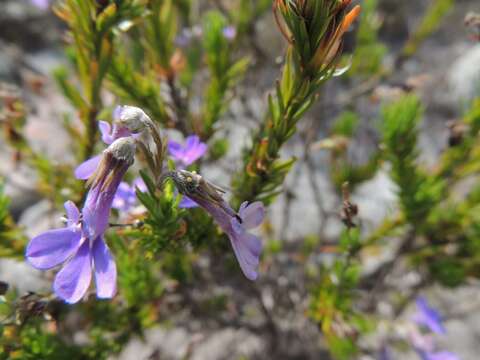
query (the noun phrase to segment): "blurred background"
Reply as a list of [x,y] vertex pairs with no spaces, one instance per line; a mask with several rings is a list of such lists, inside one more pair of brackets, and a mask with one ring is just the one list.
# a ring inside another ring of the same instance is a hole
[[[456,358],[439,357],[434,359],[477,360],[480,347],[480,281],[472,272],[457,282],[450,274],[463,265],[453,264],[438,265],[447,275],[437,277],[428,264],[429,256],[405,260],[401,251],[403,234],[386,231],[378,245],[363,248],[355,257],[362,275],[354,287],[351,307],[369,319],[340,321],[334,332],[339,340],[325,339],[325,322],[311,315],[323,271],[336,262],[338,241],[346,226],[341,213],[346,201],[359,207],[353,223],[362,236],[369,238],[396,221],[395,215],[399,211],[398,186],[391,175],[391,165],[381,157],[384,148],[381,130],[382,105],[411,93],[417,94],[423,106],[422,122],[418,126],[417,160],[427,174],[438,166],[444,153],[459,139],[458,125],[480,94],[480,4],[478,0],[443,1],[439,0],[354,0],[362,6],[362,16],[345,36],[344,59],[352,63],[348,73],[325,83],[317,102],[299,123],[297,132],[282,149],[281,156],[297,159],[277,199],[268,209],[268,222],[262,229],[265,251],[258,281],[253,285],[237,275],[221,270],[224,264],[211,254],[195,255],[186,283],[162,274],[162,294],[149,309],[152,322],[136,331],[104,358],[117,359],[418,359],[412,327],[420,306],[414,302],[421,295],[443,319],[445,333],[432,336],[436,348],[455,354]],[[52,75],[59,67],[69,67],[69,61],[64,50],[66,26],[53,12],[47,1],[0,0],[0,97],[18,96],[26,115],[21,131],[32,149],[48,158],[54,164],[75,163],[70,146],[75,141],[65,128],[65,122],[76,124],[76,111],[63,95]],[[254,18],[236,49],[237,56],[249,56],[251,61],[244,78],[235,89],[215,139],[228,139],[228,149],[223,157],[202,163],[202,175],[229,189],[232,174],[241,167],[240,154],[249,141],[249,134],[262,122],[267,106],[266,96],[279,76],[286,46],[269,5]],[[12,223],[18,224],[24,237],[29,238],[56,225],[61,211],[53,198],[39,189],[39,174],[6,139],[13,135],[6,125],[4,100],[1,119],[5,133],[0,142],[0,173]],[[46,333],[59,335],[61,346],[88,346],[96,326],[81,314],[102,312],[101,308],[93,309],[93,300],[79,310],[58,310],[62,315],[54,328],[48,320]],[[21,260],[0,258],[0,280],[14,288],[19,296],[28,292],[41,294],[50,292],[50,276],[35,270]],[[214,8],[228,15],[238,4],[234,1],[204,1],[197,2],[195,10],[199,13]],[[461,197],[479,181],[477,176],[465,176],[455,188],[455,196]],[[103,94],[106,103],[114,103],[118,100],[110,91]],[[167,130],[166,134],[175,139],[182,138],[177,130]],[[340,190],[344,179],[350,181],[350,191]],[[348,352],[349,343],[354,343],[357,350]],[[14,358],[15,352],[5,352],[3,356]],[[59,354],[37,358],[63,358]],[[84,353],[77,358],[96,358]],[[192,97],[192,107],[201,100]],[[417,241],[424,245],[426,234]]]

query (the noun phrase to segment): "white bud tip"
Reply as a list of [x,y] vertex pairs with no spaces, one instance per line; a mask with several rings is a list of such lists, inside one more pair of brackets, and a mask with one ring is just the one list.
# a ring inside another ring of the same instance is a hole
[[125,127],[133,133],[137,133],[143,131],[147,127],[149,122],[151,123],[151,120],[147,114],[140,108],[132,106],[122,106],[118,113],[118,117],[114,120],[120,125]]
[[135,140],[131,137],[124,137],[116,140],[104,151],[111,154],[113,158],[127,162],[128,164],[132,164],[134,161],[134,159],[136,148]]

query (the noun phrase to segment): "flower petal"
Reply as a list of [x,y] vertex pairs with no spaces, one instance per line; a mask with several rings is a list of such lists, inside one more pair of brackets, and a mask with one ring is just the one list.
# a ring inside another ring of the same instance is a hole
[[146,185],[141,177],[137,177],[133,182],[134,194],[136,190],[137,187],[140,192],[145,192],[148,190]]
[[102,141],[107,144],[109,145],[110,144],[114,141],[113,140],[111,132],[111,125],[107,122],[103,121],[99,121],[99,129],[102,136]]
[[28,245],[26,251],[26,257],[29,263],[34,267],[41,270],[44,270],[52,268],[66,261],[75,251],[79,245],[81,237],[81,233],[68,228],[64,228],[47,231],[32,239]]
[[176,142],[172,140],[169,140],[168,143],[168,151],[172,157],[176,158],[178,160],[182,159],[184,155],[184,150],[181,144]]
[[120,105],[118,106],[116,106],[112,114],[114,120],[119,120],[122,114],[122,112],[124,108],[124,106]]
[[265,215],[265,210],[264,206],[262,202],[257,201],[248,205],[244,205],[245,203],[242,204],[239,211],[239,215],[242,219],[242,224],[245,229],[252,229],[257,227],[263,222]]
[[31,0],[31,3],[38,8],[42,10],[47,10],[49,8],[50,2],[49,0]]
[[248,233],[243,233],[245,234],[239,235],[230,236],[231,243],[235,254],[242,270],[245,276],[252,281],[257,279],[258,275],[257,270],[259,262],[259,256],[261,252],[262,247],[260,239],[256,236]]
[[71,201],[67,201],[64,203],[64,207],[66,212],[68,222],[68,226],[73,226],[77,224],[79,222],[80,218],[80,213],[76,205]]
[[116,124],[113,125],[113,126],[111,139],[112,137],[112,142],[120,138],[128,137],[132,136],[132,132],[127,128],[123,126]]
[[204,143],[200,143],[195,146],[196,147],[188,148],[187,147],[186,152],[185,156],[184,161],[187,166],[193,163],[200,158],[205,154],[208,148],[206,144]]
[[86,180],[94,173],[98,166],[101,160],[102,155],[98,155],[94,157],[93,157],[79,165],[75,170],[74,174],[77,179]]
[[414,315],[413,319],[417,324],[425,326],[435,333],[440,334],[445,334],[446,331],[443,325],[441,316],[434,308],[430,307],[427,301],[424,297],[419,297],[416,299],[417,311]]
[[198,204],[194,201],[186,196],[183,196],[178,206],[181,208],[185,209],[198,207]]
[[196,135],[191,135],[187,137],[185,141],[185,148],[187,151],[193,148],[197,147],[200,142],[200,138]]
[[56,276],[54,283],[54,290],[57,296],[61,298],[67,302],[72,304],[78,302],[85,294],[91,282],[91,277],[92,267],[89,241],[84,241],[76,254],[63,268]]
[[109,249],[105,243],[103,238],[97,238],[93,246],[93,255],[95,270],[95,277],[97,296],[99,298],[112,298],[116,292],[116,282],[117,274],[116,265]]
[[129,184],[125,182],[121,182],[115,194],[115,196],[112,203],[112,208],[113,208],[124,211],[128,211],[129,207],[130,207],[131,197],[135,197],[135,195],[134,191],[130,186]]
[[245,233],[245,229],[242,224],[241,224],[237,218],[233,217],[230,221],[232,227],[235,233],[240,235],[244,233]]
[[459,360],[460,358],[455,354],[448,351],[439,351],[441,352],[429,353],[424,353],[425,356],[424,359],[429,360]]

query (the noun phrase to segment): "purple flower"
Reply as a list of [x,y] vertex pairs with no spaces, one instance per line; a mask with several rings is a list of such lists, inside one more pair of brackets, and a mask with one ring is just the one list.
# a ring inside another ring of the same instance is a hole
[[[177,162],[178,168],[183,169],[193,163],[205,154],[208,148],[206,144],[200,141],[200,138],[196,135],[192,135],[187,137],[184,146],[174,141],[170,140],[168,143],[168,150],[173,159]],[[198,206],[193,200],[184,195],[182,199],[179,204],[179,208],[193,208]]]
[[236,37],[237,33],[237,31],[235,27],[230,25],[231,26],[228,26],[224,27],[223,31],[223,35],[226,39],[231,40],[232,40]]
[[186,195],[209,213],[228,236],[231,242],[234,252],[242,270],[246,277],[251,280],[256,280],[258,276],[257,270],[262,249],[261,240],[256,236],[247,231],[257,227],[263,222],[265,211],[263,204],[260,202],[256,202],[249,204],[245,202],[241,205],[238,214],[223,200],[222,195],[223,191],[217,187],[207,182],[198,174],[183,170],[179,170],[168,174],[175,183],[180,193]]
[[381,360],[391,360],[390,352],[387,346],[382,346],[382,348],[380,350],[378,359]]
[[205,143],[201,142],[199,137],[196,135],[192,135],[187,137],[184,145],[171,140],[168,143],[168,150],[173,159],[177,162],[180,168],[184,168],[192,164],[206,153],[208,147]]
[[[432,334],[431,333],[425,334],[421,333],[418,326],[414,326],[410,332],[410,340],[413,347],[422,360],[459,360],[458,356],[448,351],[438,351]],[[413,319],[417,325],[424,327],[434,333],[441,334],[445,334],[446,332],[440,315],[436,310],[429,306],[425,298],[421,297],[416,298],[417,311],[414,315]]]
[[445,329],[442,323],[442,320],[440,315],[436,310],[429,306],[425,298],[419,296],[416,301],[417,311],[414,315],[413,320],[418,324],[427,327],[431,331],[435,333],[442,334],[446,333]]
[[118,188],[113,201],[112,207],[120,211],[125,213],[129,212],[131,208],[137,204],[136,189],[138,188],[141,192],[145,192],[147,189],[145,184],[141,178],[134,179],[133,185],[130,185],[126,182],[121,182]]
[[47,10],[49,8],[50,4],[50,0],[31,0],[31,3],[36,7],[43,10]]
[[417,352],[421,358],[423,360],[459,360],[459,358],[456,354],[446,351],[432,352],[418,351],[417,349]]
[[183,195],[182,199],[181,199],[179,204],[179,208],[186,209],[198,207],[198,204],[187,196]]
[[[140,108],[129,106],[117,106],[113,113],[113,118],[114,120],[113,127],[107,122],[103,121],[99,121],[99,129],[104,143],[108,145],[112,144],[117,139],[131,136],[140,132],[144,129],[147,121],[151,121],[145,113]],[[86,180],[92,175],[99,164],[101,159],[101,155],[97,155],[85,161],[76,168],[74,174],[77,179]]]
[[64,204],[67,215],[66,228],[50,230],[33,238],[28,245],[26,251],[26,257],[32,266],[41,270],[47,270],[64,263],[62,268],[56,275],[53,287],[57,296],[69,303],[76,303],[84,296],[90,285],[93,269],[95,278],[97,298],[112,298],[116,291],[116,266],[109,249],[104,240],[104,234],[108,227],[110,211],[115,193],[127,169],[133,164],[135,149],[134,138],[123,138],[115,141],[104,151],[99,167],[96,171],[81,214],[75,205],[70,200]]

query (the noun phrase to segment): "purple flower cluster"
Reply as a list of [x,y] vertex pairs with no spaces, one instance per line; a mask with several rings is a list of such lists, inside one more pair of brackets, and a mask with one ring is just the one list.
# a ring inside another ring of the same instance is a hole
[[108,227],[109,214],[116,191],[127,169],[134,163],[135,144],[133,138],[121,138],[113,142],[104,152],[98,169],[95,174],[83,208],[81,213],[72,201],[65,202],[65,208],[67,215],[66,228],[51,230],[41,234],[31,240],[26,249],[26,258],[36,269],[45,270],[64,264],[61,270],[57,273],[54,283],[54,290],[57,296],[69,303],[76,303],[85,295],[90,285],[93,269],[98,298],[110,298],[114,296],[116,289],[116,266],[109,249],[104,240],[104,234]]
[[[93,273],[95,280],[97,298],[111,298],[115,295],[117,271],[113,257],[104,239],[104,234],[109,225],[110,210],[114,208],[126,214],[137,203],[136,190],[146,191],[146,186],[139,177],[130,185],[122,180],[129,167],[133,164],[137,140],[144,130],[149,130],[155,139],[160,139],[149,117],[139,108],[128,106],[121,106],[116,108],[113,114],[113,125],[103,121],[98,122],[103,142],[109,146],[103,153],[84,162],[75,169],[75,176],[79,179],[88,179],[89,188],[84,205],[81,211],[69,200],[65,204],[66,215],[66,227],[45,232],[31,239],[26,250],[26,258],[31,265],[40,270],[47,270],[62,265],[61,270],[56,275],[53,287],[57,296],[68,303],[76,303],[84,297],[90,286]],[[183,196],[181,207],[201,206],[211,215],[229,237],[235,254],[246,277],[254,281],[258,275],[257,270],[262,247],[260,239],[248,231],[262,224],[264,216],[264,208],[262,203],[243,203],[237,213],[225,202],[220,194],[221,190],[203,179],[200,175],[183,170],[195,162],[207,152],[207,146],[195,135],[187,137],[184,145],[173,141],[168,142],[168,150],[180,170],[174,172],[178,190]],[[193,190],[186,190],[192,183],[196,184]]]
[[133,164],[137,137],[148,125],[151,121],[141,109],[129,106],[119,106],[113,111],[114,125],[101,121],[99,126],[103,141],[109,146],[103,153],[88,160],[75,169],[75,176],[80,179],[89,179],[90,187],[81,213],[72,201],[66,201],[65,206],[67,216],[65,228],[47,231],[33,238],[28,245],[26,251],[26,258],[36,269],[47,270],[63,264],[62,269],[57,273],[54,283],[54,291],[57,296],[69,303],[76,303],[85,295],[90,285],[92,274],[94,272],[98,298],[110,298],[114,296],[116,287],[116,265],[104,239],[104,234],[108,227],[111,207],[126,207],[132,203],[131,194],[126,203],[121,205],[116,195],[119,191],[122,179],[129,167]]

